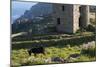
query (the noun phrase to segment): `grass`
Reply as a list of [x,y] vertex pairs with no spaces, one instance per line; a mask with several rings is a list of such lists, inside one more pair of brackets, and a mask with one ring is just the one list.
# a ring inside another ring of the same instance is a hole
[[[46,50],[45,54],[46,53],[45,55],[40,54],[36,56],[35,57],[33,53],[32,56],[29,56],[27,52],[27,49],[12,50],[11,58],[12,60],[12,66],[19,66],[24,65],[22,66],[27,65],[35,65],[39,64],[37,65],[42,64],[52,64],[57,62],[45,62],[46,59],[54,57],[60,57],[66,60],[69,56],[70,54],[74,54],[75,53],[81,54],[81,55],[80,58],[67,60],[70,62],[76,62],[91,61],[95,61],[95,56],[93,56],[85,55],[89,52],[86,52],[82,54],[81,53],[81,51],[85,51],[81,48],[79,47],[81,46],[75,46],[71,47],[70,45],[64,45],[66,46],[61,46],[49,47],[45,47],[45,52]],[[92,50],[91,52],[93,52]]]
[[86,43],[94,40],[95,42],[95,35],[89,36],[91,35],[87,36],[84,36],[80,37],[80,36],[72,38],[65,38],[59,39],[45,40],[38,40],[28,41],[24,41],[12,42],[12,46],[13,44],[12,49],[17,49],[26,48],[37,47],[41,45],[42,46],[46,47],[50,46],[48,47],[53,46],[62,45],[60,44],[65,45],[66,45],[70,44],[71,46],[78,45],[76,46],[83,44],[81,43]]
[[[60,35],[56,34],[58,35],[47,35],[41,36],[41,35],[39,36],[43,38],[41,39],[31,40],[27,40],[19,41],[21,40],[13,41],[12,44],[11,61],[11,66],[13,67],[20,66],[33,65],[48,64],[52,64],[59,63],[61,62],[48,61],[46,60],[51,59],[55,57],[59,57],[67,61],[66,63],[80,62],[89,61],[94,61],[96,60],[96,56],[95,54],[96,50],[95,49],[96,47],[89,48],[87,49],[83,48],[83,44],[86,43],[93,41],[95,41],[95,33],[91,32],[81,32],[83,33],[78,33],[71,35],[70,36],[65,34],[66,35],[60,34],[62,35],[58,34]],[[40,54],[36,56],[35,57],[33,53],[32,56],[29,56],[27,50],[32,47],[36,47],[40,46],[40,45],[44,47],[45,49],[45,55]],[[68,59],[68,57],[72,54],[80,54],[80,57],[78,58],[73,59],[73,58]],[[40,35],[36,36],[36,37],[40,37],[38,36]]]
[[70,34],[62,34],[64,33],[60,34],[55,34],[57,33],[53,34],[43,34],[31,35],[31,37],[27,36],[20,36],[12,38],[13,43],[14,42],[19,41],[30,41],[35,40],[33,41],[38,40],[47,40],[58,39],[69,38],[77,36],[84,36],[93,35],[93,32],[85,32],[87,31],[80,33],[80,32],[73,34],[68,35]]

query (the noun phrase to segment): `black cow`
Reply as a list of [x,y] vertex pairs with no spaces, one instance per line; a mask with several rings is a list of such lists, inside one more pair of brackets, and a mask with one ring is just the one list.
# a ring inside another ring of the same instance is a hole
[[35,57],[37,55],[35,54],[40,54],[40,53],[45,55],[45,51],[43,47],[38,47],[36,48],[32,48],[28,50],[28,53],[31,57],[31,53],[34,53]]

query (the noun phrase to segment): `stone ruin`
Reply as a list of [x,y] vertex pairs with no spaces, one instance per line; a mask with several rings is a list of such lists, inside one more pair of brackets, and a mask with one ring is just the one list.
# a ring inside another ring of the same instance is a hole
[[56,26],[57,31],[59,32],[70,33],[74,33],[80,28],[84,28],[88,26],[89,22],[89,6],[87,5],[79,5],[65,4],[53,4],[53,12],[52,17],[53,15],[53,21]]

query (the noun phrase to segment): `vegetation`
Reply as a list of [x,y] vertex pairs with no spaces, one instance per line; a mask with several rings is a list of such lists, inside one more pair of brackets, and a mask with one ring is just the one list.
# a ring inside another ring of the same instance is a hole
[[[95,54],[95,49],[93,48],[86,49],[84,48],[83,50],[82,45],[78,46],[72,46],[72,48],[70,44],[66,45],[63,45],[63,47],[61,42],[60,44],[62,45],[47,47],[45,47],[45,52],[46,50],[45,55],[40,54],[36,56],[35,57],[33,53],[32,56],[29,56],[27,50],[28,49],[24,49],[12,50],[12,58],[11,56],[12,62],[12,66],[14,66],[18,65],[16,66],[20,65],[18,66],[23,65],[30,65],[43,64],[47,64],[50,63],[48,64],[55,63],[57,62],[47,62],[45,61],[49,58],[58,57],[65,59],[63,60],[68,60],[65,62],[75,62],[90,61],[95,61],[95,57],[94,52]],[[79,58],[73,59],[68,59],[68,58],[70,54],[75,54],[73,53],[77,53],[81,55]]]
[[96,25],[96,19],[90,18],[90,21],[92,25]]
[[95,34],[96,30],[95,26],[91,25],[87,25],[89,26],[85,29],[88,31],[94,32]]
[[[95,58],[95,47],[93,47],[86,49],[85,48],[83,45],[86,43],[93,41],[95,41],[95,34],[91,32],[85,32],[83,33],[78,33],[71,35],[70,36],[66,34],[67,35],[62,34],[64,35],[42,35],[42,39],[37,40],[25,41],[21,41],[19,40],[12,42],[12,52],[11,56],[12,62],[11,60],[12,64],[11,64],[13,67],[18,66],[32,65],[47,64],[61,63],[62,62],[57,62],[49,60],[55,57],[58,57],[63,59],[66,61],[63,63],[79,62],[89,61],[93,61],[97,60]],[[35,57],[33,53],[32,56],[29,56],[27,50],[30,48],[35,47],[39,47],[40,45],[44,47],[45,49],[45,55],[41,54],[39,54],[37,55]],[[73,58],[75,59],[71,58],[69,60],[69,56],[72,54],[78,54],[81,56],[78,58]],[[50,38],[46,39],[45,39],[45,36]],[[95,45],[95,43],[91,43],[94,45]],[[39,36],[38,34],[37,38]],[[40,36],[41,38],[41,35]]]

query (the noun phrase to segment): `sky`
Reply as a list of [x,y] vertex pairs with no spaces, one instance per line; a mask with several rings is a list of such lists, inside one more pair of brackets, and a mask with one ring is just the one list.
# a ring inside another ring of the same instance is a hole
[[13,21],[19,17],[24,14],[25,11],[30,9],[33,5],[37,4],[38,3],[30,2],[26,2],[16,1],[12,1],[12,21]]

